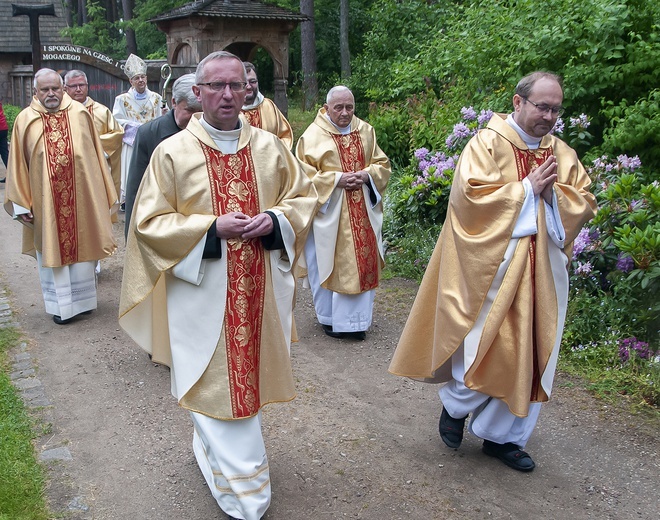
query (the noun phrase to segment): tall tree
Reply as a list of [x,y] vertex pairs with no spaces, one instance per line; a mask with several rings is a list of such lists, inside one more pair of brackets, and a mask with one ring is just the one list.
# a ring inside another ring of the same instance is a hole
[[341,78],[344,80],[348,80],[351,75],[350,53],[349,40],[349,0],[340,0],[340,44],[341,66]]
[[[136,38],[135,31],[130,25],[125,28],[126,41],[126,45],[128,54],[138,54],[137,46]],[[123,17],[126,22],[130,22],[133,18],[134,0],[121,0],[122,2]]]
[[303,82],[303,110],[307,111],[312,109],[316,103],[318,96],[317,63],[316,58],[316,48],[314,20],[315,20],[314,7],[314,0],[300,0],[300,12],[309,18],[301,24],[301,59]]

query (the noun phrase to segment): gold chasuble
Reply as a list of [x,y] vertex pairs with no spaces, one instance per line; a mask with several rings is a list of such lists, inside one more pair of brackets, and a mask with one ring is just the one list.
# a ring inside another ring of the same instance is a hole
[[[478,325],[481,335],[475,352],[465,352],[465,385],[469,388],[503,400],[515,416],[527,417],[530,402],[548,401],[555,365],[550,358],[556,354],[561,334],[555,278],[567,280],[566,266],[570,262],[573,241],[582,227],[596,212],[595,197],[589,192],[590,180],[573,149],[555,136],[545,135],[538,149],[530,150],[501,114],[495,114],[487,126],[469,141],[459,160],[454,177],[446,220],[389,368],[391,373],[433,383],[451,380],[451,358],[474,327],[491,287],[497,291],[483,323]],[[564,248],[559,251],[548,235],[543,198],[538,205],[537,235],[511,239],[524,199],[523,179],[550,155],[556,156],[558,177],[554,187],[556,208],[565,232]],[[492,285],[509,245],[516,246],[499,288]],[[553,273],[550,257],[552,247],[562,255],[560,272]]]
[[36,257],[36,252],[42,253],[42,267],[56,267],[105,258],[115,251],[116,243],[112,233],[111,212],[117,198],[102,147],[91,117],[82,105],[65,94],[58,111],[49,111],[34,97],[29,107],[18,115],[13,127],[6,194],[5,209],[12,216],[14,212],[14,203],[31,211],[34,216],[33,226],[24,226],[23,239],[23,253]]
[[244,109],[241,111],[251,126],[263,129],[277,136],[284,142],[288,149],[291,149],[293,142],[293,133],[290,124],[272,100],[268,98],[263,98],[263,102],[256,107],[249,109]]
[[[182,407],[214,418],[231,420],[254,416],[264,404],[291,400],[295,395],[289,352],[295,282],[292,269],[302,248],[317,205],[315,189],[292,154],[278,138],[243,121],[236,154],[223,154],[198,120],[202,114],[195,114],[186,129],[169,138],[156,148],[139,189],[129,231],[120,305],[120,324],[141,347],[153,355],[153,360],[171,366],[172,391]],[[261,239],[222,239],[222,258],[199,259],[193,280],[182,279],[177,272],[206,240],[207,233],[219,215],[238,211],[252,217],[267,210],[277,216],[285,249],[266,250]]]
[[381,230],[382,226],[382,202],[372,206],[370,189],[365,186],[362,190],[335,190],[340,173],[366,170],[379,194],[384,194],[391,172],[389,160],[378,146],[373,127],[354,116],[351,122],[351,132],[344,135],[328,120],[325,109],[321,108],[314,121],[305,131],[297,143],[296,154],[318,191],[320,207],[338,194],[341,198],[341,209],[336,218],[320,213],[313,223],[322,288],[345,294],[358,294],[376,288],[379,282],[379,273],[384,264]]
[[92,116],[96,128],[100,138],[103,149],[106,155],[116,192],[119,194],[120,190],[121,174],[121,152],[123,135],[124,131],[122,126],[116,121],[111,112],[107,107],[89,97],[85,101],[84,105]]

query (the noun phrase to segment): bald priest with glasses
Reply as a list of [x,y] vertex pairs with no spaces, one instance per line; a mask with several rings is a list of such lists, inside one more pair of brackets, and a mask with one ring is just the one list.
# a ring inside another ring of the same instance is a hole
[[536,425],[542,402],[549,400],[566,313],[572,243],[584,224],[596,214],[595,198],[589,191],[590,180],[574,150],[550,133],[562,109],[563,94],[560,77],[546,72],[534,72],[519,81],[513,97],[514,111],[510,114],[497,114],[470,140],[460,158],[455,172],[446,220],[390,366],[391,373],[433,383],[445,383],[438,392],[443,405],[439,423],[440,438],[450,449],[460,447],[468,417],[468,432],[483,440],[483,452],[516,470],[528,473],[536,464],[524,449]]

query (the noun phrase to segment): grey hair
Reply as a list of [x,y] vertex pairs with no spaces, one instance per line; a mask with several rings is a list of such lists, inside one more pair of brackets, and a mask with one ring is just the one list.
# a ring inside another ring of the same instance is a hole
[[175,81],[172,88],[172,97],[174,98],[175,104],[185,100],[190,109],[201,111],[201,106],[197,98],[193,92],[192,87],[196,82],[195,74],[190,73],[182,76]]
[[352,94],[352,91],[347,87],[342,85],[338,85],[330,89],[327,94],[326,99],[326,104],[330,104],[332,97],[336,94],[341,92],[345,92],[347,91]]
[[60,85],[63,86],[64,84],[62,77],[55,70],[48,68],[42,68],[35,73],[33,81],[33,87],[36,91],[37,87],[37,82],[39,78],[45,75],[50,74],[54,74],[58,77],[60,81]]
[[207,56],[202,60],[199,63],[196,70],[195,77],[196,84],[203,82],[204,78],[204,71],[205,65],[209,62],[214,60],[225,59],[235,59],[240,62],[243,67],[244,77],[244,81],[247,81],[247,74],[245,71],[245,67],[242,60],[237,56],[227,51],[215,51]]
[[74,69],[67,72],[64,77],[64,83],[66,84],[69,79],[72,79],[78,77],[83,77],[86,83],[88,80],[85,72],[83,71]]
[[560,76],[549,72],[539,71],[535,71],[522,78],[518,83],[515,90],[515,94],[517,94],[521,97],[525,98],[529,97],[534,85],[538,80],[545,79],[550,79],[556,81],[562,88],[563,81]]

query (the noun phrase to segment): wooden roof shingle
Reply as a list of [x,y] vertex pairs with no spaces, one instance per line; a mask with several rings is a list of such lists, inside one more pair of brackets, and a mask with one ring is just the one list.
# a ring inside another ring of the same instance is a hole
[[12,17],[12,3],[19,5],[43,5],[54,4],[56,16],[39,16],[40,41],[42,45],[55,44],[71,44],[71,38],[61,36],[60,32],[67,27],[61,1],[55,0],[0,0],[0,53],[31,53],[32,48],[31,44],[29,20],[28,16],[23,15]]
[[187,18],[193,15],[205,17],[213,17],[235,19],[251,19],[274,20],[301,22],[307,20],[306,16],[298,12],[264,3],[260,0],[197,0],[157,16],[149,21],[155,22]]

